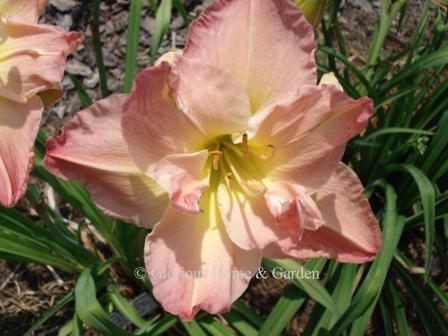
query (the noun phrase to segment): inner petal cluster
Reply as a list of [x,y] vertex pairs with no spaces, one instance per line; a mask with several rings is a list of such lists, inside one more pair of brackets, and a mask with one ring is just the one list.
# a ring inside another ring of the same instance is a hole
[[249,143],[248,136],[244,132],[239,143],[234,143],[230,135],[219,137],[208,146],[209,158],[207,164],[211,172],[210,177],[210,189],[215,190],[221,182],[226,185],[229,190],[235,190],[242,191],[247,197],[260,197],[264,195],[267,190],[265,183],[265,179],[267,170],[267,161],[271,159],[275,156],[275,147],[271,145],[261,146]]

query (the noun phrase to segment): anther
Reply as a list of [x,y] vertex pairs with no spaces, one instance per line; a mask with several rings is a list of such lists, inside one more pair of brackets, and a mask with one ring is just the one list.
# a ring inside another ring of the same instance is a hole
[[248,138],[248,137],[247,133],[244,133],[242,138],[243,152],[243,157],[246,161],[248,159],[249,155]]
[[250,190],[252,194],[257,196],[262,195],[266,192],[266,188],[263,185],[263,184],[255,180],[249,179],[251,180],[248,180],[244,181],[245,186]]
[[270,151],[268,155],[261,155],[260,158],[264,160],[268,160],[272,159],[275,155],[276,151],[276,149],[273,145],[269,144],[268,146],[267,144],[267,147]]
[[226,183],[229,189],[231,190],[233,189],[232,186],[232,174],[229,172],[227,172],[226,175]]
[[213,166],[214,170],[218,170],[219,168],[220,157],[222,156],[222,152],[218,150],[214,150],[209,152],[210,155],[213,155]]

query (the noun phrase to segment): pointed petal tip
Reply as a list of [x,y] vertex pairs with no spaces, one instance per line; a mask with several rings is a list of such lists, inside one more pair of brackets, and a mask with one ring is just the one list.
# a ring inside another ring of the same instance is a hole
[[[240,81],[250,98],[252,112],[256,112],[262,105],[272,99],[294,90],[301,84],[316,84],[317,73],[314,55],[316,48],[313,29],[301,12],[289,0],[255,0],[251,1],[243,0],[219,0],[212,3],[191,26],[184,51],[185,56],[200,60],[205,63],[216,65],[232,75]],[[234,44],[235,36],[239,36],[241,40],[247,42]],[[250,67],[245,66],[249,63]]]
[[361,103],[363,106],[363,111],[360,115],[357,120],[357,122],[363,124],[363,123],[367,124],[369,119],[373,114],[373,111],[374,107],[372,99],[371,99],[368,97],[361,97],[360,99]]
[[67,42],[69,46],[68,53],[72,53],[76,51],[81,44],[83,43],[84,39],[85,38],[83,33],[79,32],[68,32],[65,37]]
[[128,149],[122,137],[121,128],[122,105],[127,96],[123,95],[112,95],[107,98],[97,102],[88,108],[78,113],[72,120],[65,124],[63,132],[60,136],[52,137],[47,141],[47,152],[44,162],[45,167],[53,174],[64,180],[75,180],[86,188],[90,193],[97,206],[109,216],[145,227],[150,227],[161,218],[164,210],[168,203],[168,197],[156,182],[139,170],[129,156]]
[[318,257],[328,258],[348,263],[364,263],[374,259],[382,247],[382,234],[378,223],[370,207],[369,201],[363,194],[364,188],[355,173],[348,167],[341,163],[326,184],[319,189],[316,194],[316,202],[322,214],[325,224],[315,230],[305,230],[302,238],[298,244],[289,238],[273,243],[264,250],[264,256],[276,259],[295,258],[301,260]]
[[249,284],[250,278],[259,267],[261,259],[261,250],[246,251],[241,249],[232,242],[227,235],[217,214],[211,207],[216,207],[215,200],[207,198],[204,207],[205,213],[197,215],[189,215],[179,211],[172,206],[167,209],[161,221],[155,225],[154,229],[146,238],[144,256],[145,266],[149,277],[153,285],[153,295],[161,304],[166,311],[178,316],[184,321],[192,320],[197,313],[201,310],[214,314],[228,311],[235,300],[242,294]]

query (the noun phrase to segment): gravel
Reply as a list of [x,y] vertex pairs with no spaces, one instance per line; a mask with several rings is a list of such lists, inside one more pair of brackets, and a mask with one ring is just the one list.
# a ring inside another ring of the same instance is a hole
[[[99,77],[92,45],[91,32],[89,24],[90,17],[91,1],[75,0],[50,0],[46,13],[41,21],[59,26],[66,30],[82,31],[85,35],[85,42],[74,55],[70,56],[67,71],[80,79],[90,97],[95,101],[101,98],[99,87]],[[108,77],[107,81],[109,89],[113,94],[122,91],[124,76],[124,64],[126,50],[128,17],[129,13],[130,0],[102,0],[100,6],[101,16],[100,33],[102,37],[104,61]],[[351,59],[358,64],[364,63],[368,48],[366,41],[370,41],[375,23],[378,19],[380,1],[354,0],[345,0],[343,4],[343,8],[340,18]],[[65,91],[63,98],[45,112],[43,122],[43,130],[50,135],[59,132],[66,121],[74,116],[82,107],[73,84],[69,78],[64,78],[62,85]],[[137,62],[138,72],[151,65],[150,60],[151,40],[155,25],[154,15],[148,5],[148,1],[143,1],[143,7],[141,13],[141,24]],[[183,48],[188,31],[180,15],[174,12],[167,38],[161,43],[159,55],[174,47]],[[401,30],[392,30],[387,42],[390,50],[401,48],[409,39],[418,19],[418,15],[408,15]],[[192,19],[196,18],[211,1],[207,0],[183,0]],[[410,2],[407,13],[420,13],[424,2],[423,0]]]

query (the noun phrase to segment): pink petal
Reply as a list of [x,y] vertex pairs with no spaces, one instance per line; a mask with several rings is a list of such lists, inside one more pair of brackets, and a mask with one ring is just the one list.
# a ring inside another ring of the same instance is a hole
[[34,156],[33,147],[41,118],[43,107],[41,100],[37,97],[33,97],[26,103],[20,104],[0,97],[0,203],[7,207],[11,207],[15,205],[25,192],[30,170],[31,170]]
[[317,193],[316,202],[322,214],[325,224],[316,231],[306,230],[301,241],[297,244],[289,240],[280,241],[270,245],[264,252],[265,256],[271,258],[289,258],[306,259],[316,257],[333,258],[343,262],[356,263],[362,263],[373,259],[382,245],[381,233],[377,222],[373,214],[368,201],[363,194],[363,188],[355,173],[348,167],[341,163],[329,180]]
[[2,23],[2,30],[3,38],[0,44],[0,79],[3,84],[0,91],[0,95],[23,103],[28,98],[41,91],[53,88],[55,84],[61,80],[65,69],[67,55],[75,50],[82,41],[83,37],[81,33],[67,33],[56,27],[45,25],[34,25],[12,20],[8,20]]
[[312,197],[306,192],[306,189],[300,186],[287,183],[278,182],[271,185],[265,195],[266,202],[271,213],[276,219],[278,223],[283,223],[284,226],[288,222],[290,222],[298,227],[301,235],[305,229],[310,230],[316,230],[324,223],[319,209]]
[[3,18],[10,18],[10,17],[23,20],[25,22],[36,23],[38,18],[38,7],[39,5],[39,10],[42,5],[40,2],[38,6],[38,2],[43,0],[2,0],[0,3],[0,12]]
[[302,84],[316,84],[317,78],[314,57],[315,46],[313,29],[295,6],[287,0],[217,0],[205,10],[199,19],[192,24],[184,54],[186,57],[198,59],[202,63],[217,65],[237,78],[248,94],[250,98],[252,112],[257,111],[259,107],[268,101],[289,92],[294,91]]
[[302,86],[296,93],[287,95],[278,100],[267,105],[256,115],[251,120],[251,129],[254,134],[251,139],[252,143],[276,148],[274,158],[265,162],[266,172],[272,180],[282,180],[301,185],[313,190],[319,188],[329,177],[338,164],[343,154],[346,142],[364,129],[372,112],[372,104],[369,98],[364,97],[358,100],[354,100],[334,86]]
[[49,0],[37,0],[37,12],[39,17],[43,15],[45,13],[45,9],[47,5]]
[[140,169],[146,172],[152,172],[155,163],[167,155],[199,151],[204,148],[207,140],[186,115],[175,106],[168,92],[168,76],[170,72],[170,65],[164,61],[160,66],[148,68],[142,72],[136,77],[133,90],[124,106],[124,115],[122,119],[123,136],[129,147],[130,154]]
[[167,195],[154,181],[139,170],[129,156],[128,149],[122,137],[121,126],[122,106],[127,96],[121,95],[115,95],[96,103],[89,108],[78,113],[76,117],[66,124],[62,136],[50,138],[47,144],[47,154],[45,158],[45,165],[50,172],[64,179],[76,180],[86,187],[99,207],[108,214],[144,226],[151,226],[160,219],[168,202]]
[[227,233],[232,241],[240,247],[248,250],[256,248],[262,248],[275,241],[292,237],[299,240],[300,234],[300,227],[297,222],[285,221],[276,221],[275,217],[271,213],[264,197],[249,197],[235,188],[231,190],[222,185],[218,188],[218,204],[222,220],[225,225]]
[[245,194],[235,187],[231,189],[222,184],[218,190],[218,204],[222,220],[232,241],[243,249],[264,248],[271,243],[287,239],[298,243],[305,229],[315,230],[324,223],[319,210],[313,199],[307,194],[305,188],[285,183],[278,182],[267,185],[268,190],[262,195],[252,197]]
[[181,56],[173,65],[173,74],[171,82],[178,105],[195,123],[201,131],[211,139],[220,136],[246,130],[250,114],[249,100],[243,89],[235,78],[222,70],[212,65],[207,65],[200,61],[192,60]]
[[201,309],[211,314],[215,314],[230,310],[232,302],[236,300],[244,291],[247,287],[250,279],[259,266],[261,259],[260,250],[243,250],[235,245],[228,237],[219,218],[214,200],[205,200],[204,204],[205,212],[197,215],[189,215],[172,208],[168,208],[163,218],[155,227],[154,231],[147,237],[145,251],[145,262],[147,271],[153,286],[153,295],[162,305],[164,309],[172,314],[177,315],[183,320],[191,320],[197,312]]
[[178,154],[168,155],[154,165],[154,170],[151,176],[168,192],[172,204],[179,209],[194,214],[200,212],[199,201],[203,193],[209,187],[209,172],[204,168],[208,157],[208,150],[203,150],[198,152],[190,154]]

